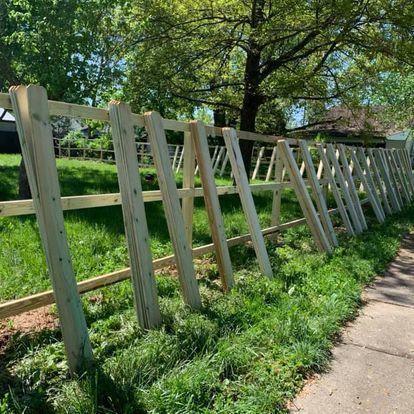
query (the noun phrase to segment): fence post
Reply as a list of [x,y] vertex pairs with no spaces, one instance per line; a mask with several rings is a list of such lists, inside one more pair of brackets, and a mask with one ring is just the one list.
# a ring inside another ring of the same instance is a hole
[[251,178],[253,180],[255,180],[259,172],[259,170],[261,162],[265,149],[265,147],[261,147],[260,149],[253,174]]
[[221,159],[225,150],[225,147],[220,147],[220,149],[217,156],[216,160],[213,167],[213,174],[215,175],[219,165]]
[[221,168],[220,173],[220,177],[223,177],[225,170],[226,167],[228,162],[228,153],[226,149],[225,150],[225,155]]
[[179,160],[177,166],[175,173],[178,174],[181,169],[183,161],[184,153],[184,146],[183,144],[182,150],[180,154]]
[[407,187],[400,169],[396,159],[396,154],[395,150],[391,150],[389,154],[390,158],[391,165],[395,173],[396,178],[399,183],[400,188],[402,194],[407,202],[411,201],[409,193]]
[[204,199],[209,220],[209,224],[216,253],[220,276],[225,290],[231,289],[234,285],[233,272],[224,227],[223,219],[219,202],[212,164],[209,151],[207,137],[204,124],[200,121],[192,121],[190,124],[191,132],[196,153],[203,190]]
[[266,182],[270,181],[271,176],[273,169],[274,164],[276,156],[277,148],[277,146],[275,145],[272,151],[271,157],[265,180]]
[[393,185],[385,160],[380,149],[374,149],[373,152],[374,158],[379,168],[380,173],[385,185],[386,189],[386,193],[392,206],[394,211],[400,211],[401,207],[396,194],[397,190]]
[[156,112],[148,112],[144,114],[145,126],[147,130],[152,150],[158,177],[159,186],[162,194],[163,203],[169,231],[172,242],[175,255],[175,259],[179,274],[179,280],[185,303],[194,309],[199,309],[201,306],[201,300],[192,259],[192,252],[186,236],[183,215],[181,208],[177,189],[171,165],[166,138],[161,116]]
[[401,156],[400,155],[400,150],[395,150],[394,153],[396,161],[397,166],[400,173],[401,180],[404,186],[406,195],[408,196],[408,201],[412,201],[411,200],[413,196],[411,185],[407,176],[404,166],[405,168],[404,163]]
[[278,148],[280,151],[286,167],[295,192],[310,229],[314,238],[319,251],[323,252],[332,253],[332,247],[323,229],[314,206],[310,197],[303,179],[297,164],[294,158],[293,153],[287,142],[281,139],[278,143]]
[[321,144],[317,144],[317,148],[322,162],[324,171],[327,178],[329,182],[332,192],[338,207],[339,211],[348,233],[351,235],[355,235],[354,229],[343,201],[336,182],[333,171],[335,171],[331,167],[323,146]]
[[144,203],[140,178],[133,125],[131,118],[131,111],[129,105],[111,100],[109,107],[109,114],[111,123],[116,163],[117,165],[119,186],[122,199],[122,207],[129,254],[135,307],[139,324],[142,328],[147,329],[157,326],[162,322],[159,308],[153,268],[151,251]]
[[360,147],[356,150],[354,150],[355,157],[364,173],[365,179],[366,177],[368,187],[370,187],[372,191],[372,194],[376,202],[381,215],[382,215],[384,220],[386,216],[386,209],[382,206],[381,199],[381,195],[378,194],[375,183],[374,179],[374,175],[379,173],[378,172],[375,162],[372,164],[370,159],[365,152],[363,148]]
[[303,161],[307,172],[307,176],[314,195],[314,197],[319,214],[319,217],[325,233],[328,239],[333,246],[337,246],[338,242],[336,236],[323,194],[316,174],[315,169],[312,158],[310,154],[307,142],[303,140],[300,140],[299,143],[302,154]]
[[[356,173],[360,180],[363,186],[378,221],[381,223],[385,220],[385,216],[380,203],[374,186],[373,185],[372,178],[369,180],[370,174],[369,167],[367,164],[365,156],[361,148],[363,159],[366,162],[361,166],[358,159],[354,151],[351,148],[351,156]],[[363,169],[365,169],[365,175]]]
[[[274,226],[281,224],[280,223],[281,197],[283,189],[281,188],[273,190],[272,212],[271,217],[271,225]],[[275,170],[275,179],[276,183],[282,183],[284,179],[285,172],[282,158],[281,158],[279,149],[276,153]]]
[[[327,174],[325,171],[322,160],[320,159],[317,172],[317,178],[319,181],[323,179],[324,180],[328,180],[327,175]],[[329,183],[326,183],[322,184],[322,193],[325,199],[326,200],[327,200],[329,188]]]
[[[195,155],[194,144],[190,132],[184,132],[184,145],[183,152],[184,150],[183,171],[183,182],[182,187],[184,188],[191,189],[194,193],[195,184],[194,172],[195,166]],[[192,246],[193,217],[194,203],[194,194],[190,195],[192,196],[182,198],[182,207],[184,223],[184,228],[186,239],[191,250]]]
[[346,206],[350,214],[356,233],[361,233],[363,229],[357,213],[353,204],[353,201],[349,192],[349,190],[344,177],[338,161],[337,155],[336,155],[332,144],[327,144],[326,148],[327,150],[327,154],[330,159],[332,163],[333,169],[338,180],[338,182],[344,196]]
[[222,128],[223,135],[233,172],[235,181],[238,188],[242,206],[249,228],[253,244],[259,264],[262,273],[269,278],[273,278],[273,273],[266,248],[254,202],[250,188],[238,140],[236,131],[232,128]]
[[407,149],[403,149],[405,150],[402,150],[402,159],[403,159],[406,172],[409,182],[411,186],[412,193],[414,194],[414,178],[411,165],[410,163],[409,154]]
[[217,144],[214,148],[213,157],[212,155],[211,161],[211,165],[214,166],[218,153],[219,149],[219,147]]
[[57,304],[62,333],[70,371],[80,373],[93,361],[93,355],[85,319],[77,287],[65,230],[56,163],[54,153],[52,131],[49,117],[47,92],[43,87],[35,86],[24,87],[20,86],[9,89],[24,160],[26,168],[42,242]]
[[179,149],[179,145],[175,145],[175,150],[173,159],[172,164],[172,170],[175,171],[176,166],[176,162],[178,155]]
[[380,153],[383,158],[385,162],[386,167],[394,187],[396,197],[400,206],[400,208],[402,208],[404,204],[401,193],[401,189],[399,188],[399,184],[396,176],[396,172],[394,169],[389,156],[389,150],[384,150],[383,148],[380,152]]
[[[382,204],[384,211],[388,214],[392,214],[392,210],[389,203],[379,171],[379,168],[373,154],[372,149],[373,148],[368,148],[368,157],[370,161],[370,165],[372,166],[373,174],[373,178],[375,181],[376,187],[378,187],[381,199]],[[375,189],[375,184],[374,187]]]
[[339,156],[343,169],[342,168],[343,173],[348,185],[349,192],[359,220],[361,224],[362,230],[366,230],[368,228],[362,208],[356,187],[352,176],[350,170],[350,168],[345,151],[345,146],[341,144],[338,145]]

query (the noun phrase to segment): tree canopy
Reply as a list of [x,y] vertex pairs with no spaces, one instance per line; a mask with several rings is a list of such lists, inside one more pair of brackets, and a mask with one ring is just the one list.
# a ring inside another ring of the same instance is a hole
[[[84,0],[0,0],[0,66],[3,76],[0,87],[19,82],[44,84],[54,99],[87,100],[96,104],[114,94],[129,101],[135,110],[158,109],[164,116],[190,117],[202,111],[212,111],[216,125],[235,125],[244,130],[283,134],[293,126],[312,122],[332,105],[364,106],[372,104],[384,104],[399,122],[405,123],[412,119],[412,68],[414,64],[414,4],[408,0],[284,0],[276,2],[269,0],[202,0],[118,0],[114,1]],[[252,144],[246,141],[242,146],[247,167]]]

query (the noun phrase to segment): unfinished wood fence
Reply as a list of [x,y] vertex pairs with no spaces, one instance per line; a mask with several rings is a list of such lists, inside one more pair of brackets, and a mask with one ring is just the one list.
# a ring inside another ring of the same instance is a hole
[[[0,319],[56,302],[70,370],[80,372],[93,356],[79,294],[129,278],[132,282],[135,308],[139,325],[146,330],[161,323],[154,270],[174,264],[177,268],[183,301],[195,310],[201,307],[200,293],[195,275],[193,258],[211,252],[215,253],[223,289],[231,289],[235,282],[228,248],[251,240],[262,275],[272,279],[273,272],[263,237],[299,225],[308,224],[318,250],[330,254],[338,242],[330,214],[338,213],[348,234],[352,236],[368,229],[362,204],[370,204],[379,223],[388,215],[399,211],[414,198],[414,181],[407,151],[357,148],[319,144],[204,125],[201,121],[182,122],[164,119],[155,111],[141,115],[132,113],[128,104],[112,101],[106,109],[49,101],[45,89],[36,86],[10,88],[9,94],[0,94],[0,105],[14,112],[33,199],[0,202],[0,217],[36,214],[53,290],[0,304]],[[61,197],[59,187],[50,119],[54,115],[108,121],[112,130],[120,193],[88,196]],[[103,207],[121,204],[131,267],[76,283],[63,222],[63,210]],[[162,200],[173,248],[174,255],[152,260],[144,203]],[[250,185],[241,155],[238,139],[258,141],[273,146],[265,183]],[[145,127],[149,138],[160,189],[156,191],[142,191],[138,173],[139,169],[133,126]],[[227,239],[219,202],[220,195],[238,193],[250,233]],[[192,243],[194,197],[204,197],[212,238],[211,244],[193,248]],[[293,188],[305,217],[286,223],[280,223],[281,194],[284,188]],[[261,229],[252,194],[258,191],[273,191],[271,228]],[[235,186],[216,186],[214,175],[219,157],[229,163]],[[176,153],[172,163],[166,139],[166,129],[184,133],[184,148]],[[225,149],[217,147],[212,155],[208,145],[208,136],[223,136]],[[177,188],[173,169],[182,162],[183,188]],[[337,207],[328,211],[326,196],[331,191]],[[195,188],[196,159],[202,187]],[[367,198],[360,199],[362,189]]]

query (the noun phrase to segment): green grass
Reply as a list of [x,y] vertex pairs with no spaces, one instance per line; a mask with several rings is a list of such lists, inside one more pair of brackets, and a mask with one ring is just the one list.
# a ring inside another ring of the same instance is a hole
[[[343,323],[353,318],[361,304],[361,289],[377,274],[382,273],[397,251],[401,237],[413,227],[414,206],[378,225],[368,210],[369,231],[351,239],[339,233],[340,245],[331,257],[317,253],[306,225],[284,232],[284,245],[266,242],[275,274],[274,280],[268,281],[259,275],[251,247],[238,247],[231,250],[237,284],[230,294],[224,294],[214,282],[217,277],[216,266],[210,263],[198,267],[203,305],[201,312],[192,312],[182,304],[176,279],[167,274],[156,277],[164,325],[157,330],[143,332],[138,329],[133,309],[130,283],[126,281],[84,296],[82,300],[97,361],[95,370],[77,379],[69,379],[59,330],[15,335],[9,343],[2,361],[2,376],[0,382],[0,413],[276,413],[285,411],[284,404],[301,386],[305,377],[315,371],[324,370],[329,364],[330,350]],[[79,277],[89,277],[102,271],[124,266],[127,262],[120,209],[113,208],[65,213],[72,255],[79,255],[74,263]],[[20,295],[23,283],[13,282],[10,270],[23,269],[23,261],[30,264],[14,280],[26,275],[28,285],[24,294],[45,288],[36,278],[45,278],[45,264],[39,260],[39,243],[33,218],[1,220],[2,229],[11,228],[4,238],[16,246],[14,258],[7,257],[13,250],[6,250],[1,242],[0,266],[8,265],[9,269],[1,278],[2,299]],[[85,193],[116,191],[116,177],[113,167],[98,164],[61,161],[59,167],[64,194],[79,194],[80,185]],[[160,224],[161,205],[152,202],[148,214],[154,254],[163,255],[169,251],[168,236]],[[225,196],[222,202],[228,236],[244,231],[246,226],[235,196]],[[195,216],[195,243],[208,242],[208,230],[201,200],[197,200]],[[269,195],[259,194],[256,200],[263,225],[268,225],[271,200]],[[285,192],[283,216],[287,220],[301,215],[290,192]],[[0,190],[3,198],[13,198],[15,182],[10,178],[9,187]],[[0,165],[16,174],[16,161],[8,159]],[[88,176],[101,177],[86,184],[78,182]],[[21,256],[27,249],[24,243],[32,245],[31,252]]]
[[[81,280],[120,269],[128,266],[128,260],[121,206],[108,207],[65,212],[65,223],[74,267],[78,280]],[[39,233],[34,215],[0,219],[0,302],[25,296],[43,291],[51,287],[41,246]],[[119,191],[115,165],[62,159],[57,160],[62,196],[111,193]],[[161,202],[146,203],[147,218],[151,239],[152,251],[155,259],[173,253]],[[0,191],[0,200],[12,200],[17,198],[18,168],[20,156],[0,155],[0,177],[2,177]],[[240,203],[237,195],[222,196],[222,209],[228,237],[248,232],[246,222],[240,208]],[[194,223],[194,246],[212,242],[202,197],[195,200]],[[269,226],[271,206],[268,194],[259,193],[254,197],[258,206],[262,226]],[[284,210],[282,216],[285,220],[300,217],[301,213],[298,204],[289,202],[289,209]],[[143,190],[155,190],[157,186],[143,182]],[[230,180],[216,180],[221,185],[231,185]],[[286,191],[285,204],[292,195]],[[181,176],[177,176],[178,185],[182,186]],[[142,170],[140,174],[144,175],[149,170]]]

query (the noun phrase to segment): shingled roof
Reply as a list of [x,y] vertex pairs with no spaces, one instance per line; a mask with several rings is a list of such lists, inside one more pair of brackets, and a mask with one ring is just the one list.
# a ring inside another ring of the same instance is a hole
[[300,135],[305,135],[310,137],[320,134],[337,139],[346,141],[346,139],[357,139],[365,140],[368,136],[382,141],[389,135],[399,131],[395,124],[380,116],[384,111],[384,107],[378,106],[374,106],[357,109],[351,109],[346,107],[338,106],[328,110],[322,120],[300,131]]

